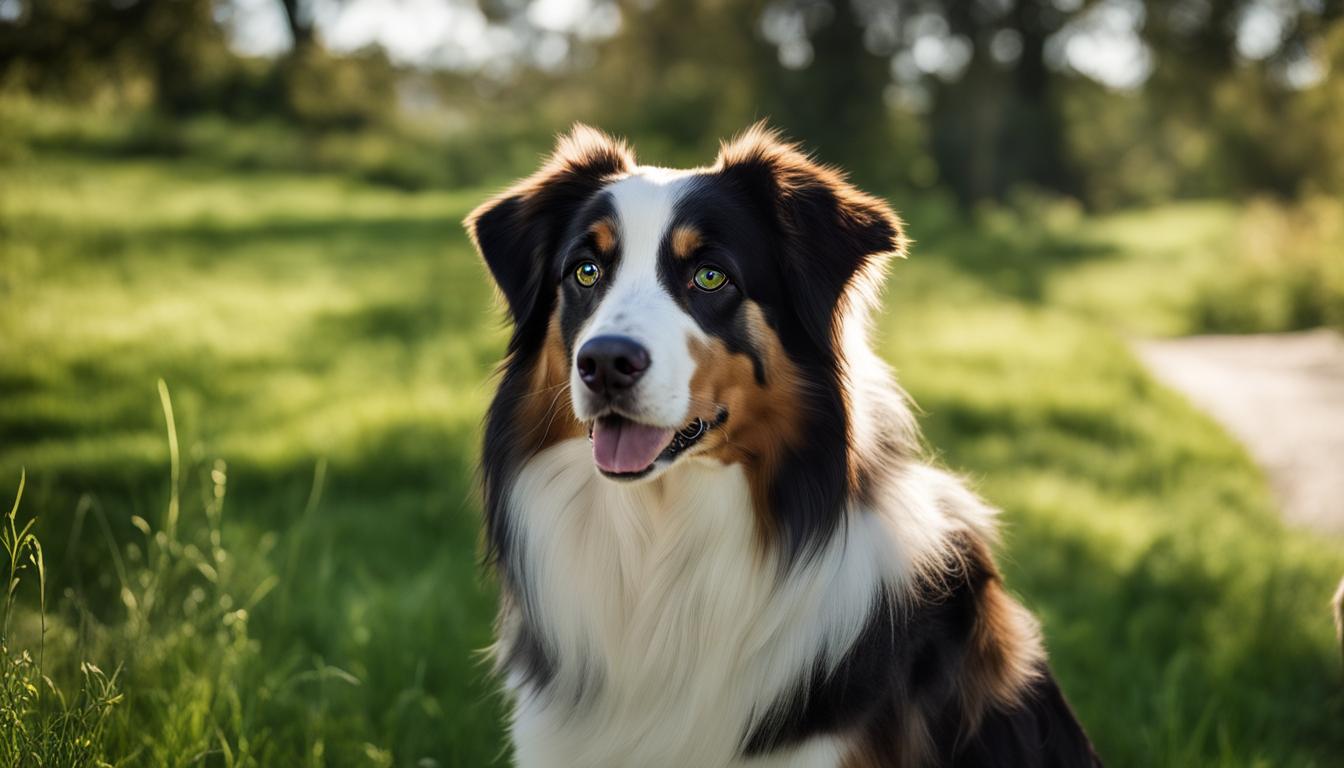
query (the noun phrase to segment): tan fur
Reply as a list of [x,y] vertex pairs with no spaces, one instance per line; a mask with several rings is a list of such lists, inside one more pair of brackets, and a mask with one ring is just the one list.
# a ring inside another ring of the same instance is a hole
[[672,252],[673,256],[679,259],[686,259],[691,257],[702,244],[702,237],[700,232],[694,227],[687,225],[676,226],[672,233],[671,238]]
[[859,738],[844,758],[839,768],[921,768],[928,765],[933,750],[922,711],[913,710],[901,721],[899,733],[884,734],[893,740],[896,745],[896,764],[892,764],[888,759],[886,750],[879,751],[868,739]]
[[[784,141],[779,133],[760,122],[733,139],[722,144],[713,171],[744,165],[759,165],[769,170],[775,185],[777,212],[781,225],[787,230],[791,225],[790,210],[796,198],[807,192],[823,188],[836,200],[837,227],[841,229],[859,229],[884,222],[894,234],[891,250],[869,254],[841,294],[831,320],[831,335],[839,352],[841,370],[847,381],[842,390],[848,414],[854,413],[850,399],[854,384],[845,359],[844,334],[858,331],[865,334],[869,316],[878,303],[888,264],[893,257],[904,258],[909,245],[901,220],[886,202],[853,187],[842,170],[814,161],[799,145]],[[851,490],[858,488],[860,464],[854,461],[849,465]],[[869,447],[850,443],[851,455],[863,455]]]
[[533,452],[538,452],[563,440],[584,435],[587,429],[575,418],[570,399],[569,385],[569,364],[560,330],[560,309],[558,306],[548,321],[547,335],[531,374],[531,387],[518,409],[519,423],[527,425],[532,443],[527,447]]
[[839,768],[889,768],[881,764],[881,758],[872,751],[865,740],[852,747],[843,758]]
[[617,237],[615,224],[609,219],[603,218],[593,224],[590,228],[590,233],[594,239],[594,243],[598,251],[604,254],[611,254],[615,249]]
[[728,464],[737,463],[744,465],[751,479],[755,506],[762,524],[769,522],[763,511],[768,509],[768,488],[784,449],[799,440],[797,411],[802,384],[798,371],[786,354],[779,339],[766,322],[759,305],[747,300],[745,310],[753,345],[761,358],[765,374],[764,386],[757,382],[752,360],[746,354],[733,354],[720,340],[712,339],[707,343],[693,343],[691,352],[696,361],[696,373],[691,382],[693,416],[712,421],[719,404],[726,407],[730,415],[728,423],[705,438],[704,452]]
[[[985,576],[975,595],[974,622],[955,685],[961,698],[961,710],[964,714],[963,732],[968,733],[978,728],[985,715],[994,709],[1005,710],[1016,706],[1042,670],[1045,656],[1037,620],[1008,593],[991,555],[988,541],[969,528],[952,534],[951,551],[956,553],[928,583],[930,591],[923,599],[938,600],[940,591],[953,589],[976,573]],[[932,713],[915,708],[904,713],[903,733],[858,733],[851,751],[842,768],[889,768],[883,755],[900,754],[899,766],[910,768],[928,765],[933,753],[924,724]]]
[[968,727],[974,728],[987,709],[1010,707],[1018,703],[1022,694],[1036,678],[1045,657],[1038,623],[1033,615],[1008,594],[986,543],[978,538],[973,538],[972,557],[979,561],[978,566],[991,575],[979,594],[976,620],[964,665],[963,678],[960,685],[966,709],[972,720]]
[[[841,171],[813,160],[798,145],[789,143],[762,121],[723,145],[710,172],[720,172],[736,166],[760,166],[769,172],[775,186],[776,214],[780,223],[786,230],[792,226],[791,209],[799,195],[823,188],[836,200],[837,226],[848,230],[867,227],[881,220],[894,233],[893,246],[889,251],[869,254],[842,294],[832,318],[831,334],[841,355],[841,370],[845,370],[843,335],[847,323],[863,327],[871,310],[875,306],[888,261],[893,256],[904,256],[907,244],[901,221],[885,202],[853,187]],[[758,506],[766,502],[765,492],[774,468],[773,461],[762,461],[753,470]],[[789,444],[766,431],[765,457],[779,456],[780,447]],[[858,486],[858,461],[850,464],[850,488]],[[769,333],[758,312],[752,320],[753,329],[760,328]],[[850,386],[845,386],[846,410],[854,413],[848,401]],[[868,446],[851,446],[851,452],[860,455]],[[791,404],[798,403],[798,387],[794,385]]]

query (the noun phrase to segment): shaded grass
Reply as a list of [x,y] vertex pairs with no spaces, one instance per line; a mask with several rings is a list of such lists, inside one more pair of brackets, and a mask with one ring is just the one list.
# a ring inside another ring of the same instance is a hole
[[[490,395],[489,370],[505,342],[489,284],[456,223],[484,190],[408,194],[340,178],[263,171],[227,172],[215,164],[36,153],[0,168],[0,484],[29,467],[26,505],[41,517],[54,595],[47,665],[69,677],[83,658],[122,672],[126,699],[105,731],[106,754],[132,764],[488,766],[502,756],[502,706],[474,651],[487,645],[494,593],[476,568],[477,513],[471,482],[480,416]],[[1067,210],[985,211],[970,228],[935,206],[907,211],[917,243],[914,258],[895,267],[879,329],[882,350],[922,407],[930,444],[1006,512],[1005,564],[1011,584],[1043,618],[1055,664],[1084,721],[1113,765],[1335,765],[1344,753],[1344,700],[1325,602],[1344,565],[1339,541],[1321,541],[1281,528],[1260,476],[1239,447],[1179,398],[1155,385],[1128,354],[1121,333],[1185,331],[1192,284],[1214,266],[1236,208],[1217,203],[1179,206],[1091,221]],[[192,562],[188,548],[226,555],[215,581],[184,568],[148,619],[124,600],[146,574]],[[159,541],[173,489],[155,380],[170,384],[181,451],[180,547]]]
[[537,148],[550,142],[548,130],[535,116],[512,109],[489,117],[478,126],[439,120],[425,122],[403,115],[365,128],[309,125],[305,127],[274,117],[244,120],[206,114],[187,117],[162,115],[151,110],[121,105],[39,99],[12,89],[0,89],[0,162],[36,157],[92,157],[107,161],[145,159],[190,159],[202,166],[237,177],[275,171],[338,174],[361,183],[401,190],[454,187],[529,172],[537,159]]

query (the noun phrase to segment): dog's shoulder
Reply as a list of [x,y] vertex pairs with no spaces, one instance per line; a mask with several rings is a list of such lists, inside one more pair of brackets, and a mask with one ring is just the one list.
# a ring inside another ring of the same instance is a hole
[[908,581],[883,592],[862,633],[837,669],[814,672],[778,703],[752,735],[747,752],[760,754],[834,729],[839,723],[858,724],[849,767],[941,765],[1095,765],[1100,763],[1049,669],[1036,619],[1008,592],[991,552],[997,540],[995,510],[982,503],[956,476],[922,465],[905,469],[901,503],[935,509],[942,531]]
[[863,751],[878,758],[872,765],[1016,766],[1021,765],[1086,766],[1101,764],[1048,666],[1037,619],[1008,591],[992,552],[998,542],[997,511],[984,504],[957,477],[925,468],[919,473],[949,526],[936,567],[921,570],[906,598],[907,610],[898,617],[898,629],[905,642],[896,660],[890,697],[864,730]]
[[[889,705],[892,716],[903,708],[901,749],[923,759],[879,762],[883,765],[931,764],[965,766],[1001,766],[1034,765],[1078,766],[1099,764],[1095,752],[1063,695],[1048,665],[1037,619],[1007,590],[991,551],[993,529],[967,526],[949,534],[943,569],[922,576],[901,630],[907,645],[898,660],[897,673],[904,689],[895,686]],[[879,750],[891,743],[892,731],[875,718],[865,734],[870,749]]]

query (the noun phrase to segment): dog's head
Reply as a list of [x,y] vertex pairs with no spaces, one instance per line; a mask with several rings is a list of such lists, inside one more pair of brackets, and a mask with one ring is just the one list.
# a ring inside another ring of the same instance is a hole
[[838,172],[816,163],[760,125],[723,146],[713,166],[685,171],[638,166],[627,145],[582,125],[563,138],[541,170],[473,211],[465,223],[507,302],[514,328],[502,397],[521,400],[512,412],[516,435],[538,449],[561,438],[591,436],[595,466],[608,478],[630,481],[653,477],[692,457],[748,463],[769,474],[786,454],[807,454],[806,444],[847,436],[842,331],[846,319],[864,313],[888,258],[905,248],[900,222],[884,203],[851,187]]

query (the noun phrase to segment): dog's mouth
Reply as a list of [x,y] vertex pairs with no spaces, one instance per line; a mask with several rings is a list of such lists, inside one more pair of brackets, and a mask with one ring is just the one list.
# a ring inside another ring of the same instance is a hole
[[651,473],[659,463],[669,463],[688,451],[704,439],[709,432],[723,425],[729,416],[722,408],[712,422],[697,418],[678,430],[644,424],[617,414],[610,414],[599,417],[590,427],[589,437],[592,443],[594,463],[605,476],[617,479],[636,479]]

